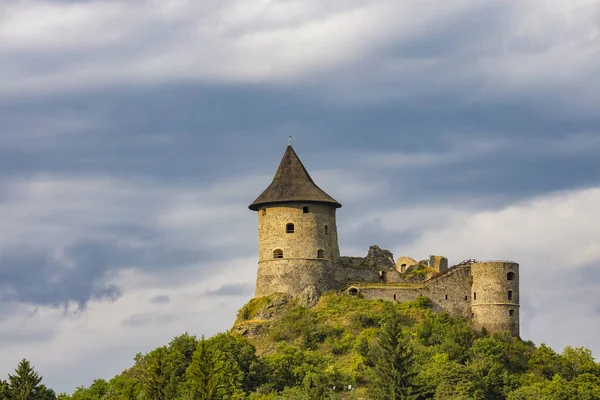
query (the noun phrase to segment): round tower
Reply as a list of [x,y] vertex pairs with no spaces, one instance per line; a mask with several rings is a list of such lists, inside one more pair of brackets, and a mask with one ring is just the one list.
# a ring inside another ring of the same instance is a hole
[[479,330],[483,328],[490,332],[508,331],[514,336],[519,336],[519,263],[507,261],[486,261],[471,264],[472,285],[471,302],[471,313],[474,327]]
[[336,223],[336,211],[341,205],[315,184],[292,147],[288,145],[272,183],[248,208],[258,212],[258,233],[259,253],[258,270],[255,296],[259,297],[274,293],[284,293],[296,296],[308,291],[312,296],[318,296],[321,292],[334,288],[334,266],[339,256],[339,252]]

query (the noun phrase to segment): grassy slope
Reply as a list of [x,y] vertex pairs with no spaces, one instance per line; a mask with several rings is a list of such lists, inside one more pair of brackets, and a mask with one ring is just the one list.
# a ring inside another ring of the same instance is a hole
[[275,352],[279,343],[284,342],[301,347],[315,350],[328,358],[330,368],[334,368],[346,375],[353,376],[356,383],[363,388],[369,380],[365,364],[365,357],[361,355],[360,346],[369,343],[377,331],[386,307],[395,307],[401,319],[401,324],[410,331],[433,312],[428,307],[429,301],[425,298],[412,302],[394,303],[378,300],[370,300],[334,293],[325,293],[314,307],[309,309],[298,306],[294,300],[278,295],[253,299],[240,310],[232,332],[255,332],[244,335],[256,348],[258,354],[265,356]]

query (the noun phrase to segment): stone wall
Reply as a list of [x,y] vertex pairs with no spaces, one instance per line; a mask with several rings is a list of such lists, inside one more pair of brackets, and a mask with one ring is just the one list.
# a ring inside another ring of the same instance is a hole
[[396,264],[396,268],[398,272],[403,273],[405,272],[407,268],[413,265],[417,265],[419,263],[414,259],[410,257],[402,256],[397,259]]
[[335,279],[341,289],[345,288],[348,283],[359,282],[393,283],[402,281],[402,276],[396,270],[393,255],[389,250],[379,248],[378,246],[371,246],[366,257],[340,257],[336,263],[335,274]]
[[332,264],[329,260],[317,259],[281,259],[279,260],[266,260],[259,263],[258,268],[255,297],[260,297],[275,293],[283,293],[296,297],[303,293],[307,287],[314,287],[318,295],[326,290],[337,289],[334,278]]
[[440,256],[431,255],[430,257],[429,264],[430,267],[435,269],[436,271],[440,273],[444,273],[448,268],[448,260],[446,257]]
[[419,296],[424,296],[430,298],[433,303],[433,311],[440,311],[444,310],[453,315],[461,317],[469,317],[470,298],[469,296],[471,284],[469,267],[460,267],[448,271],[446,274],[426,282],[422,285],[391,285],[367,283],[359,284],[352,286],[358,290],[367,299],[379,299],[402,302],[415,300]]

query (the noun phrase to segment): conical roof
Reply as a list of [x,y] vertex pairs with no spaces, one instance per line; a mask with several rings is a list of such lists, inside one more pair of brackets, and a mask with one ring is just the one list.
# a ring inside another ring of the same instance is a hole
[[311,202],[328,203],[338,208],[342,205],[339,203],[316,185],[301,162],[291,145],[288,145],[277,171],[272,182],[267,188],[249,207],[252,210],[257,211],[266,204],[285,202]]

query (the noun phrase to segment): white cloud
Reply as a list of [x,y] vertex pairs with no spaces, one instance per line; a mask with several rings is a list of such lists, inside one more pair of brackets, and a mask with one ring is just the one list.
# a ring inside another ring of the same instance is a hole
[[447,211],[451,218],[452,224],[443,223],[441,229],[427,229],[414,245],[416,252],[437,251],[458,258],[502,259],[507,258],[519,260],[524,264],[524,271],[553,271],[579,267],[591,263],[600,262],[600,224],[596,224],[591,221],[600,221],[600,187],[546,195],[514,204],[499,210],[482,210],[467,214],[465,210]]

